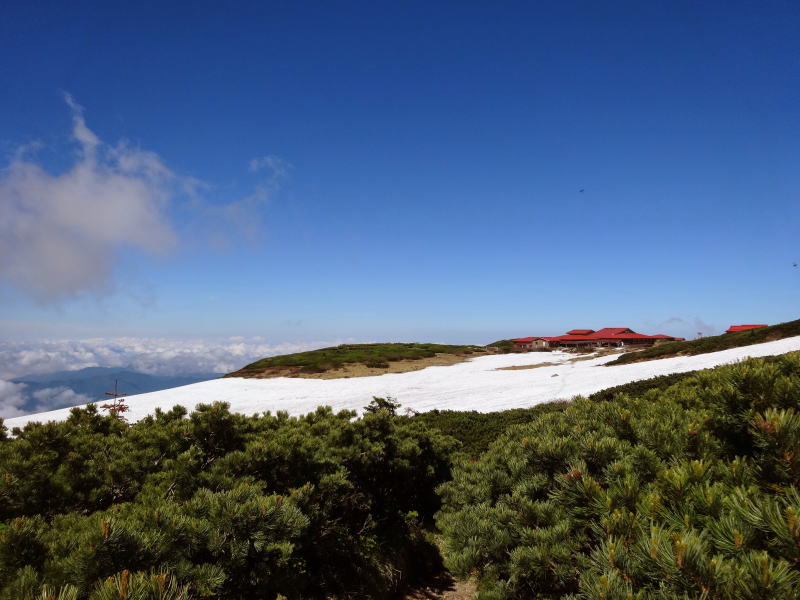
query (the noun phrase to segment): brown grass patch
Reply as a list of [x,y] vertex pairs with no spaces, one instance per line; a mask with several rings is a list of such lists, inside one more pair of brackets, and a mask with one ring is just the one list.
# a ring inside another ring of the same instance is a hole
[[569,359],[569,362],[575,362],[589,360],[596,358],[613,354],[619,353],[619,350],[610,348],[604,348],[602,349],[587,355],[582,355]]
[[558,366],[563,363],[546,362],[530,365],[525,365],[504,367],[495,369],[496,370],[522,370],[533,369],[543,367],[554,366]]

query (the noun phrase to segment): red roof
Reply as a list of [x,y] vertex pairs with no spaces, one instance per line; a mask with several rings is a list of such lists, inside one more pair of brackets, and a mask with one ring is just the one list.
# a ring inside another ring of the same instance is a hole
[[589,329],[574,329],[561,336],[550,337],[540,336],[520,338],[512,340],[513,342],[526,343],[536,340],[544,340],[552,342],[581,342],[612,341],[616,340],[623,341],[656,339],[667,340],[680,340],[684,339],[662,334],[652,335],[639,334],[628,328],[621,328],[606,328],[596,331]]
[[627,328],[604,328],[597,331],[592,334],[591,337],[596,338],[600,338],[615,337],[621,335],[621,334],[634,333],[631,329]]
[[654,337],[649,335],[632,332],[623,332],[625,333],[614,334],[606,337],[613,339],[651,339]]
[[562,342],[581,342],[604,341],[612,341],[616,340],[623,341],[657,339],[672,340],[677,338],[660,334],[651,336],[637,333],[628,328],[604,328],[598,331],[586,330],[572,330],[565,335],[549,338],[543,338],[549,341]]
[[752,329],[767,327],[769,325],[763,324],[744,324],[742,325],[731,325],[726,332],[727,333],[732,332],[736,332],[745,330]]

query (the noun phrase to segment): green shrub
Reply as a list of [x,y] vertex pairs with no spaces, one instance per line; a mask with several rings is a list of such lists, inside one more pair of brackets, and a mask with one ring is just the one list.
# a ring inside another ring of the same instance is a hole
[[[62,594],[69,600],[104,600],[108,598],[216,599],[285,598],[386,598],[411,577],[427,575],[426,569],[437,569],[437,553],[418,524],[431,518],[440,505],[434,488],[450,476],[450,456],[456,442],[419,422],[401,419],[382,407],[356,420],[353,412],[334,413],[325,407],[298,419],[284,414],[247,417],[231,413],[223,403],[199,407],[190,416],[180,407],[128,426],[91,408],[74,410],[67,422],[42,425],[32,424],[0,442],[0,510],[8,526],[0,532],[0,599]],[[129,596],[114,594],[127,585]]]
[[480,413],[476,411],[446,411],[435,410],[414,415],[413,420],[424,423],[428,427],[437,429],[446,435],[458,440],[461,445],[454,455],[476,458],[486,451],[490,444],[512,425],[528,423],[545,413],[563,410],[569,404],[565,402],[550,402],[523,409],[514,409],[490,413]]
[[509,353],[514,351],[514,345],[513,340],[509,339],[504,340],[500,340],[487,344],[487,348],[492,348],[497,351],[501,353]]
[[800,354],[769,360],[753,360],[696,374],[664,390],[654,389],[639,396],[617,395],[611,400],[577,399],[563,410],[543,414],[530,424],[512,427],[477,461],[461,461],[451,481],[439,487],[444,505],[438,519],[445,540],[447,565],[458,575],[478,574],[481,600],[536,598],[626,599],[713,598],[724,600],[746,598],[795,599],[800,580],[800,385]]
[[699,371],[693,371],[682,373],[676,373],[654,377],[604,389],[588,396],[588,399],[596,401],[603,401],[612,400],[617,396],[621,394],[634,397],[638,397],[651,390],[665,390],[673,385],[696,375]]
[[[24,598],[67,600],[132,600],[390,598],[407,582],[437,572],[443,565],[426,527],[437,512],[448,565],[457,575],[477,575],[480,599],[664,600],[673,598],[744,599],[797,599],[800,569],[800,355],[796,354],[626,384],[582,399],[494,413],[439,411],[398,417],[400,405],[391,398],[375,398],[361,418],[323,408],[298,419],[282,413],[248,417],[231,413],[224,403],[198,407],[191,415],[178,406],[129,426],[92,408],[73,410],[68,420],[0,433],[0,600]],[[458,461],[451,482],[451,460]]]

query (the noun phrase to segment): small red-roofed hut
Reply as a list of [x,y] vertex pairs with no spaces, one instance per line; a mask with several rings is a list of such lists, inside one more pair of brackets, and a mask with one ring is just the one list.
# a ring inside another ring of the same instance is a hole
[[514,350],[519,351],[529,351],[538,348],[545,348],[549,346],[549,342],[547,338],[533,336],[535,337],[529,337],[513,339]]

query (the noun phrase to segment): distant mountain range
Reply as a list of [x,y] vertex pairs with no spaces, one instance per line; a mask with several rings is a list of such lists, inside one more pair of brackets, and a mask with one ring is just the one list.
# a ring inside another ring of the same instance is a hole
[[[113,392],[116,379],[118,392],[127,395],[139,394],[163,390],[217,378],[221,376],[221,373],[197,373],[174,376],[158,376],[132,371],[124,368],[104,367],[91,367],[73,371],[64,371],[20,377],[10,380],[15,383],[23,383],[27,386],[25,390],[31,399],[23,408],[32,412],[38,402],[33,396],[36,392],[50,388],[67,388],[78,394],[86,396],[92,401],[108,400],[107,392]],[[54,405],[50,409],[63,408],[72,404]]]

